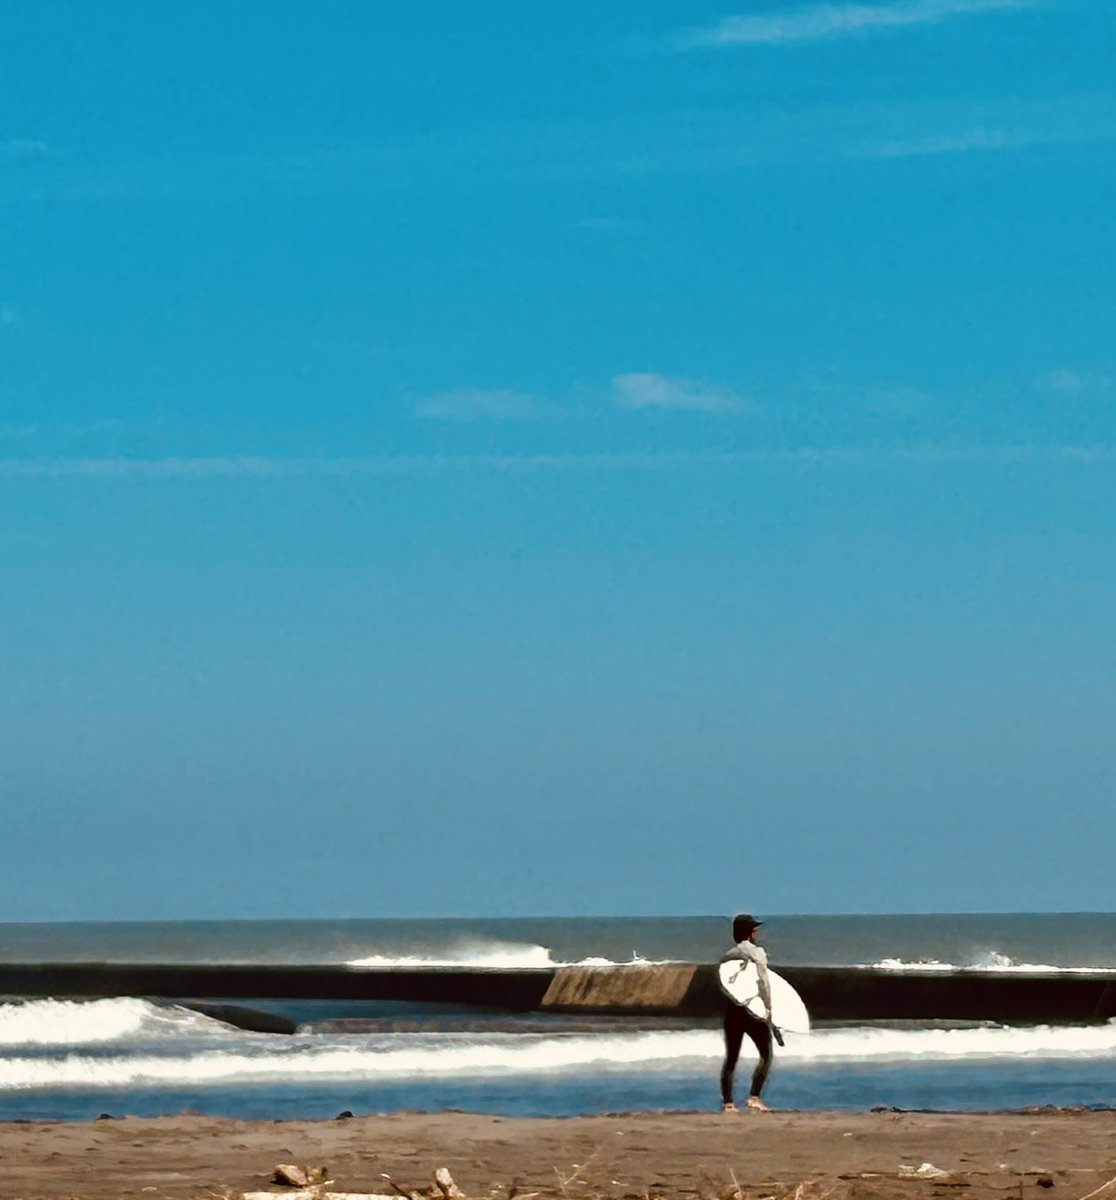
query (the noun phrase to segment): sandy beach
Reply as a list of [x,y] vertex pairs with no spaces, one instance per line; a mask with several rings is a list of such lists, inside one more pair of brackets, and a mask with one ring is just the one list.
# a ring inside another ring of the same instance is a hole
[[276,1163],[325,1164],[336,1191],[379,1192],[430,1188],[434,1169],[445,1165],[468,1196],[501,1199],[537,1192],[545,1196],[628,1198],[688,1196],[723,1200],[789,1196],[847,1198],[949,1196],[1012,1198],[1045,1195],[1078,1199],[1096,1192],[1096,1200],[1116,1194],[1116,1158],[1116,1112],[1044,1110],[1010,1113],[947,1114],[905,1113],[633,1114],[557,1119],[502,1118],[461,1113],[374,1115],[328,1121],[234,1121],[194,1115],[99,1120],[87,1123],[11,1122],[0,1125],[0,1194],[8,1200],[57,1200],[74,1196],[97,1200],[130,1196],[189,1198],[237,1195],[246,1190],[267,1189]]

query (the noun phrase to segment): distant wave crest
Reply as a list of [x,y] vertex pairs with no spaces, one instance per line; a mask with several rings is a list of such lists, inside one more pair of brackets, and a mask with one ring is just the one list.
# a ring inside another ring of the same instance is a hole
[[901,972],[932,971],[947,973],[962,970],[977,970],[991,972],[1029,974],[1093,974],[1116,971],[1112,966],[1064,966],[1016,961],[1011,957],[996,950],[988,950],[973,956],[970,961],[963,963],[942,962],[936,959],[924,959],[909,961],[897,958],[887,958],[866,965],[873,969]]
[[623,962],[597,956],[585,958],[573,963],[555,959],[550,949],[539,944],[492,941],[471,941],[446,946],[438,949],[400,954],[376,954],[349,960],[346,965],[361,968],[424,968],[447,967],[507,969],[541,969],[572,965],[596,966],[645,965],[649,962],[634,953],[630,959]]
[[349,966],[375,968],[400,967],[483,967],[509,969],[520,968],[545,968],[557,965],[546,947],[526,943],[487,941],[475,941],[450,945],[437,950],[400,954],[375,954],[348,961]]

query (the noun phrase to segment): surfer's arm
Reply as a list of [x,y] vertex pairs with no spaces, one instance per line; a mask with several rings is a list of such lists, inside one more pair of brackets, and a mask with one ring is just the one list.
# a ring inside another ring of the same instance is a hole
[[762,947],[755,946],[753,950],[753,956],[756,966],[759,995],[769,1015],[772,1010],[771,996],[766,953]]

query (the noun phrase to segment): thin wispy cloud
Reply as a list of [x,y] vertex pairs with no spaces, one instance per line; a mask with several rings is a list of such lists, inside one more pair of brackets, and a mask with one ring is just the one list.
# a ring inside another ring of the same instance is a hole
[[712,26],[685,31],[676,37],[675,44],[680,49],[749,45],[777,45],[819,41],[851,36],[886,32],[936,24],[955,18],[1038,7],[1040,0],[906,0],[892,4],[818,4],[785,11],[726,17]]
[[585,217],[573,222],[572,228],[583,231],[608,234],[619,234],[623,235],[645,233],[648,227],[645,222],[630,218],[614,216],[597,216],[595,217]]
[[542,416],[545,407],[539,399],[529,394],[509,389],[490,389],[462,388],[434,395],[420,400],[415,406],[416,413],[420,416],[432,419],[455,422],[521,420]]
[[1098,371],[1088,371],[1066,367],[1060,367],[1045,373],[1037,382],[1041,389],[1067,397],[1108,393],[1116,386],[1116,377],[1112,372],[1111,368]]
[[862,144],[853,151],[855,156],[880,159],[918,157],[988,151],[1004,151],[1037,146],[1110,139],[1116,136],[1116,129],[1109,127],[1105,129],[1078,129],[1066,128],[1058,130],[977,128],[954,134],[943,134]]
[[924,445],[803,447],[783,450],[632,452],[448,455],[383,455],[326,458],[237,456],[141,458],[0,459],[0,481],[52,481],[183,480],[237,479],[258,481],[315,478],[438,474],[447,472],[518,473],[579,471],[606,472],[681,470],[699,468],[886,469],[907,466],[1116,466],[1116,444],[1072,445]]
[[588,124],[579,128],[577,140],[556,140],[546,164],[512,174],[523,182],[555,184],[582,177],[613,176],[644,178],[653,175],[748,172],[767,166],[896,160],[951,155],[1009,155],[1060,145],[1086,145],[1116,139],[1116,102],[1102,90],[1054,95],[1011,95],[978,99],[941,96],[912,98],[856,99],[788,106],[758,104],[747,114],[730,109],[682,110],[647,120],[626,120],[612,125],[613,140]]
[[60,441],[83,438],[93,435],[117,433],[127,428],[126,422],[113,418],[102,418],[83,421],[49,422],[26,421],[22,423],[11,423],[0,425],[0,439],[29,439],[58,446]]
[[50,153],[50,146],[45,142],[38,139],[16,139],[0,140],[0,160],[17,161],[29,161],[46,158]]
[[1072,369],[1066,368],[1060,368],[1051,371],[1043,378],[1042,383],[1052,391],[1067,393],[1077,393],[1084,389],[1085,383],[1080,373]]
[[740,409],[743,405],[742,399],[729,389],[705,382],[671,378],[654,373],[628,373],[615,376],[612,382],[612,393],[617,404],[624,408],[638,410],[664,410],[721,413]]
[[[367,190],[389,170],[403,187],[432,186],[435,179],[499,176],[518,186],[551,188],[574,179],[748,171],[771,165],[869,159],[883,160],[966,152],[1006,152],[1062,142],[1092,142],[1114,136],[1113,99],[1104,91],[1071,96],[992,99],[854,100],[832,103],[759,104],[745,113],[730,107],[587,118],[549,123],[527,121],[404,146],[376,146],[348,155],[309,151],[296,171],[284,156],[196,157],[168,155],[117,163],[75,161],[51,154],[51,170],[8,169],[0,173],[0,203],[108,203],[139,199],[158,201],[272,189],[284,195]],[[648,223],[616,214],[587,214],[571,223],[583,237],[635,237],[652,232]]]
[[0,440],[8,440],[12,441],[32,438],[38,433],[38,426],[31,424],[24,425],[14,425],[0,426]]

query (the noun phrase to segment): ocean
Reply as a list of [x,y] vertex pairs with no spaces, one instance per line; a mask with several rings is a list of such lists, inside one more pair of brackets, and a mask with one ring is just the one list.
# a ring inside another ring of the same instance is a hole
[[[40,1000],[0,1002],[0,1119],[89,1119],[104,1114],[153,1115],[187,1110],[243,1118],[333,1117],[341,1113],[460,1109],[509,1115],[563,1115],[638,1110],[716,1109],[722,1036],[715,1022],[692,1019],[575,1017],[396,1003],[251,1002],[299,1021],[295,1035],[250,1034],[186,1009],[138,998],[112,997],[90,1001]],[[128,961],[135,962],[543,967],[559,963],[714,962],[729,943],[728,921],[720,917],[594,918],[0,924],[0,962]],[[807,1035],[787,1035],[764,1096],[779,1108],[862,1110],[876,1106],[944,1110],[1116,1105],[1116,1025],[1015,1027],[926,1021],[918,1023],[820,1025]],[[892,970],[976,967],[992,971],[1116,971],[1116,914],[974,914],[934,916],[768,916],[761,934],[773,965],[881,966]],[[750,1067],[747,1043],[738,1073],[738,1091],[745,1094]]]

